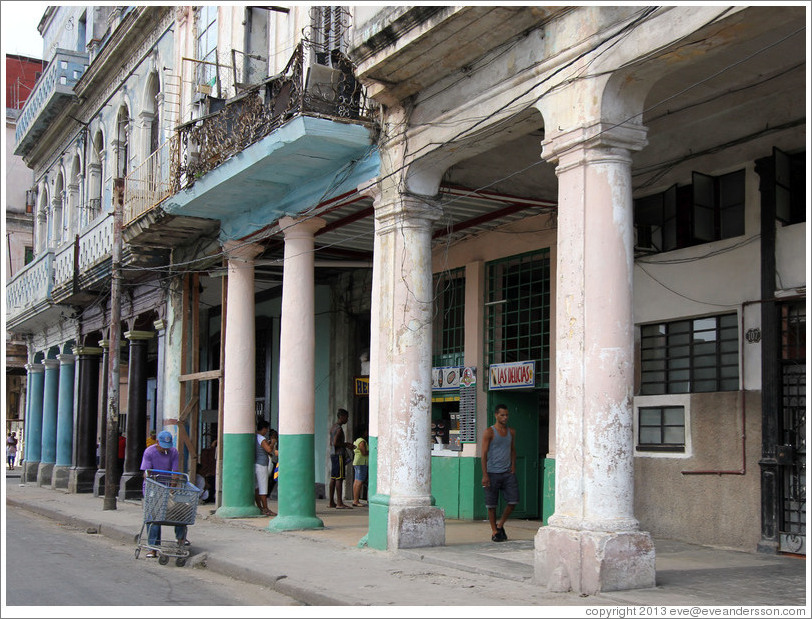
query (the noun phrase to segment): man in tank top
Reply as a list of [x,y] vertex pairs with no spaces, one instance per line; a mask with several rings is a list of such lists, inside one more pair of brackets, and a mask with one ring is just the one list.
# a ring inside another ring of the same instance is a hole
[[[481,455],[482,469],[482,484],[485,494],[485,502],[492,531],[492,541],[497,542],[507,541],[504,524],[519,501],[518,485],[515,473],[516,452],[515,447],[515,429],[507,427],[508,409],[504,404],[498,404],[495,410],[495,424],[487,428],[483,434]],[[497,522],[496,513],[500,489],[507,504],[501,516]]]

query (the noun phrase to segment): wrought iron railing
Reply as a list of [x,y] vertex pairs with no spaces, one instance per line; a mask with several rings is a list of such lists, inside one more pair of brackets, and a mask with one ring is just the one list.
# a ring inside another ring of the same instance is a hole
[[123,220],[126,225],[153,208],[167,197],[177,192],[179,188],[176,175],[172,173],[177,167],[179,134],[175,134],[171,139],[165,142],[140,165],[131,172],[125,179]]
[[354,78],[352,64],[345,58],[334,58],[331,66],[304,63],[311,57],[309,45],[301,41],[283,71],[223,103],[220,110],[181,125],[178,129],[179,142],[177,167],[173,174],[178,183],[178,190],[190,187],[196,180],[267,135],[295,116],[304,114],[359,121],[371,121],[372,113],[359,82]]

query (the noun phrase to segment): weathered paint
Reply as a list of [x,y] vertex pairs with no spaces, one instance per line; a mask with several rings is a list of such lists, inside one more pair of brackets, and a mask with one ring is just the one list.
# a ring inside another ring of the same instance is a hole
[[[254,448],[256,433],[252,431],[251,433],[228,433],[223,435],[222,492],[222,499],[221,506],[216,512],[217,516],[223,518],[238,518],[256,516],[260,515],[260,509],[256,506],[254,498],[255,479],[254,466]],[[245,466],[246,462],[250,462],[250,466]]]
[[59,361],[55,359],[45,359],[43,362],[45,366],[44,377],[42,427],[41,452],[41,464],[54,464],[56,460],[56,434],[59,387]]
[[315,512],[314,457],[314,440],[312,432],[298,435],[292,434],[280,435],[279,454],[278,503],[277,516],[270,521],[268,529],[274,531],[316,529],[324,527],[323,521],[317,517]]
[[70,466],[72,457],[72,449],[74,389],[75,363],[74,355],[62,354],[57,357],[60,363],[59,374],[59,392],[57,414],[56,456],[55,461],[56,466]]
[[44,385],[44,375],[45,367],[40,363],[27,365],[28,377],[31,388],[29,398],[29,405],[27,421],[25,429],[26,435],[26,463],[39,463],[41,458],[42,442],[43,407]]

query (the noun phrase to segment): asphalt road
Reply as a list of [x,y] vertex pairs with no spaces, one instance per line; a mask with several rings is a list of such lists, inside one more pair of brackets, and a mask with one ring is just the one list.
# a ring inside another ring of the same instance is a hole
[[[236,606],[284,606],[299,605],[293,599],[266,588],[241,582],[201,569],[175,567],[174,561],[161,567],[155,559],[145,559],[142,551],[138,560],[134,558],[135,543],[129,545],[67,526],[14,507],[6,509],[6,595],[5,606]],[[171,616],[173,612],[157,616]]]

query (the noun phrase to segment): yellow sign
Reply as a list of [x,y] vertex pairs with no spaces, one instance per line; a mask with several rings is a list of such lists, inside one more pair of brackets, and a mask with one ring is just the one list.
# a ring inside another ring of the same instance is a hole
[[369,377],[362,377],[360,378],[355,378],[355,395],[360,396],[369,396]]

